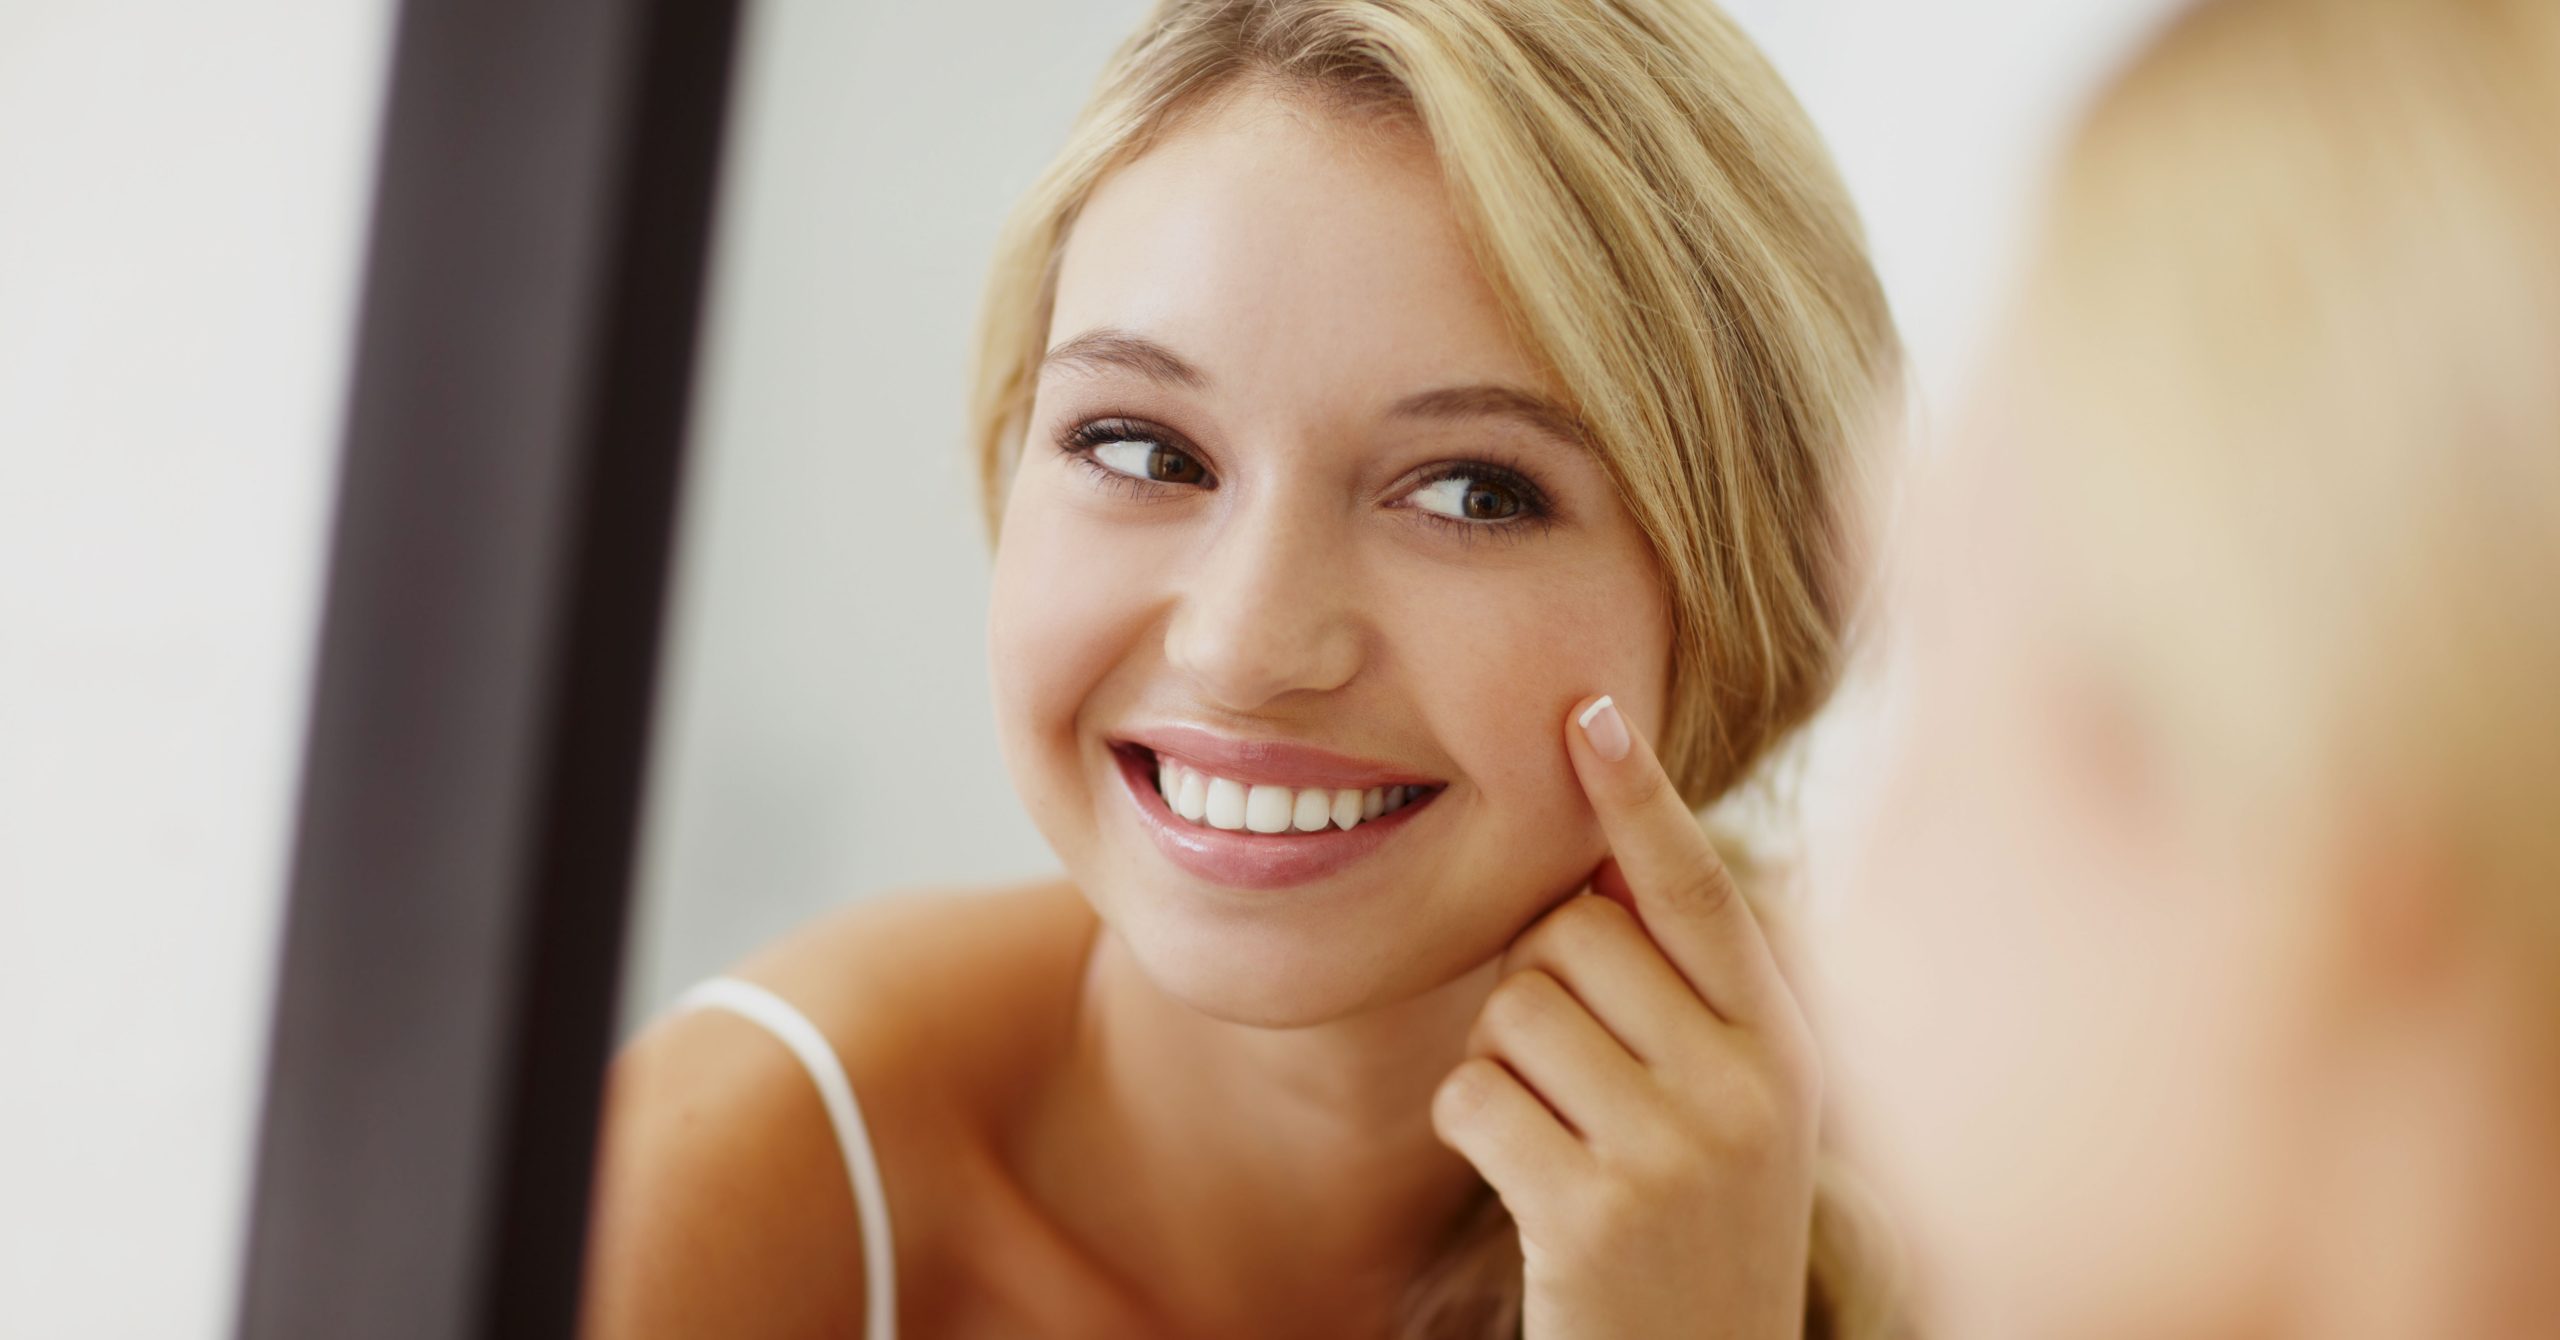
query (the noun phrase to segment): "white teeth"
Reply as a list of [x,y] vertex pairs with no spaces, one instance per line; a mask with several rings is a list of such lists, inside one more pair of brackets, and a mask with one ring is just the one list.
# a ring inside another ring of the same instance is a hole
[[1207,783],[1202,774],[1188,769],[1182,769],[1180,787],[1172,806],[1175,812],[1184,819],[1196,823],[1202,821],[1205,815]]
[[1288,831],[1292,823],[1294,807],[1292,791],[1288,787],[1262,785],[1248,787],[1245,809],[1245,826],[1252,831],[1262,833],[1275,833]]
[[1247,787],[1230,779],[1213,777],[1208,780],[1205,814],[1207,822],[1214,827],[1230,830],[1240,830],[1246,826]]
[[1306,788],[1251,784],[1210,776],[1161,757],[1156,761],[1156,783],[1170,810],[1184,820],[1230,831],[1243,830],[1266,834],[1350,829],[1409,804],[1421,788],[1405,786],[1360,789]]

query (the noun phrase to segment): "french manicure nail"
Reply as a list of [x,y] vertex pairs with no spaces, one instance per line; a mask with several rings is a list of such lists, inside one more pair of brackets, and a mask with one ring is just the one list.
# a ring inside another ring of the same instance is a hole
[[1631,740],[1625,723],[1615,707],[1611,696],[1603,695],[1582,713],[1579,722],[1594,750],[1606,761],[1615,762],[1624,758],[1629,751]]

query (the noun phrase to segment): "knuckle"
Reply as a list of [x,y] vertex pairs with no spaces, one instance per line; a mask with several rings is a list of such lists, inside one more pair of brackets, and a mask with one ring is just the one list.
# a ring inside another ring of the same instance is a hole
[[1775,1074],[1757,1073],[1728,1087],[1720,1097],[1713,1120],[1715,1141],[1729,1157],[1753,1164],[1783,1160],[1811,1138],[1812,1111],[1785,1078]]
[[1541,1024],[1555,1007],[1554,994],[1563,990],[1556,979],[1542,969],[1529,968],[1512,973],[1499,982],[1490,994],[1484,1006],[1484,1018],[1497,1032],[1513,1035]]
[[1628,807],[1641,810],[1655,807],[1667,803],[1678,802],[1683,810],[1687,808],[1685,801],[1680,801],[1665,772],[1659,767],[1640,769],[1640,775],[1627,782],[1622,793],[1622,802]]
[[1451,1070],[1435,1090],[1430,1111],[1436,1128],[1444,1133],[1465,1127],[1493,1101],[1497,1064],[1483,1057],[1471,1057]]
[[1610,1162],[1615,1175],[1632,1185],[1658,1191],[1681,1184],[1695,1166],[1706,1161],[1709,1144],[1694,1130],[1695,1122],[1687,1117],[1673,1104],[1664,1100],[1634,1115],[1613,1145]]
[[1612,899],[1595,894],[1570,899],[1553,918],[1548,933],[1559,955],[1586,954],[1603,946],[1629,926],[1631,921],[1626,909]]
[[1605,896],[1591,893],[1568,898],[1519,937],[1505,954],[1505,965],[1571,961],[1584,954],[1602,939],[1611,912],[1624,919],[1625,911]]
[[1722,912],[1739,893],[1730,875],[1719,865],[1707,862],[1688,871],[1666,891],[1666,901],[1691,913],[1704,915]]
[[1566,1249],[1575,1259],[1599,1265],[1621,1262],[1641,1247],[1649,1194],[1640,1176],[1614,1170],[1600,1172],[1584,1179],[1569,1200],[1567,1211],[1570,1223]]

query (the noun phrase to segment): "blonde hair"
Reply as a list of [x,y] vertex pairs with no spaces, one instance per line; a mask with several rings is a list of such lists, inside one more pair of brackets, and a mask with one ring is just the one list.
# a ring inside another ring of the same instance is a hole
[[2335,859],[2354,860],[2351,826],[2382,812],[2406,817],[2453,879],[2505,907],[2498,924],[2560,960],[2560,827],[2550,812],[2560,767],[2560,255],[2560,7],[2545,0],[2226,0],[2184,14],[2097,102],[2068,154],[2012,354],[2021,422],[2079,577],[2094,582],[2087,634],[2152,719],[2177,795],[2248,842],[2283,824]]
[[[984,311],[969,408],[987,528],[995,537],[1045,351],[1060,256],[1080,208],[1099,182],[1218,96],[1264,86],[1340,111],[1410,118],[1431,140],[1468,242],[1522,342],[1552,371],[1658,560],[1673,637],[1660,755],[1693,809],[1724,793],[1819,707],[1834,687],[1860,589],[1863,492],[1854,446],[1870,414],[1898,388],[1900,349],[1849,198],[1803,112],[1742,32],[1702,0],[1164,0],[1110,62],[1063,151],[1017,207],[1001,235]],[[1407,1295],[1400,1333],[1411,1339],[1517,1335],[1522,1287],[1517,1231],[1488,1191]],[[1808,1335],[1884,1335],[1886,1297],[1837,1168],[1827,1168],[1815,1215]]]
[[1834,683],[1857,586],[1858,472],[1850,441],[1899,371],[1899,347],[1851,205],[1807,119],[1747,39],[1711,5],[1670,0],[1168,0],[1115,55],[1061,155],[1015,210],[1001,237],[983,315],[969,414],[991,538],[1034,395],[1060,255],[1081,204],[1110,169],[1138,155],[1209,98],[1257,78],[1340,107],[1411,111],[1435,144],[1466,234],[1525,343],[1552,367],[1656,555],[1674,628],[1669,701],[1657,748],[1693,807],[1717,797],[1822,703]]

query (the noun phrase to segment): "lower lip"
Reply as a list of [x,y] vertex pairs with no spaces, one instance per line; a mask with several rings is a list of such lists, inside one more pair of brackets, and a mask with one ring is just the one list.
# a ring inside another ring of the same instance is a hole
[[1332,875],[1380,849],[1441,793],[1433,791],[1395,811],[1347,829],[1328,827],[1320,831],[1270,834],[1219,829],[1192,823],[1175,814],[1156,787],[1152,760],[1131,750],[1113,747],[1112,754],[1140,818],[1157,846],[1173,864],[1209,883],[1243,889],[1278,889],[1304,884]]

